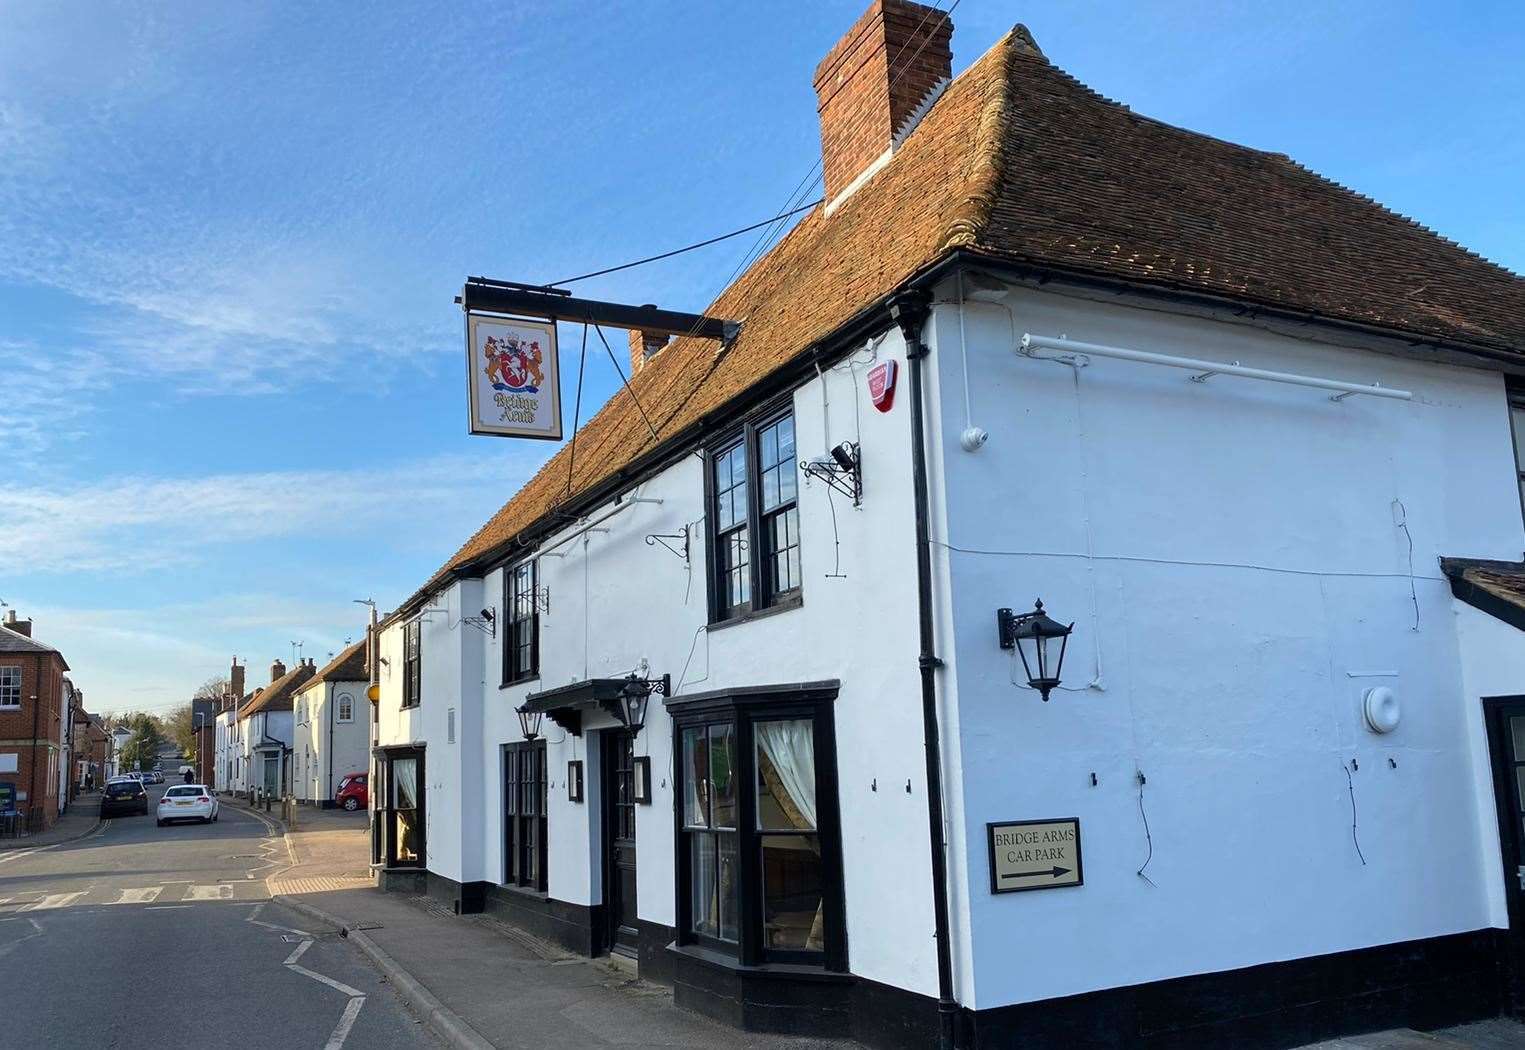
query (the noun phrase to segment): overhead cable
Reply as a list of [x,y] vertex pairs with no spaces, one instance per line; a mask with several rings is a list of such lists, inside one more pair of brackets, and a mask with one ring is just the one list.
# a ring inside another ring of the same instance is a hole
[[782,216],[776,215],[766,220],[680,248],[634,261],[553,282],[551,286],[564,285],[632,268],[668,258],[717,243],[769,225],[779,220],[810,209],[821,203],[822,199],[817,200],[800,206]]

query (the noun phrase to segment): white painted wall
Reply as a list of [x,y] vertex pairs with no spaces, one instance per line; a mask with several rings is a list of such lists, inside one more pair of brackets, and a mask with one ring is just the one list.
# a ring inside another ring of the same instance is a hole
[[[939,468],[935,482],[946,491],[939,564],[952,603],[946,719],[959,744],[950,776],[958,921],[961,1002],[980,1008],[1497,925],[1497,859],[1478,787],[1488,774],[1477,736],[1476,683],[1465,688],[1450,591],[1435,562],[1440,555],[1515,559],[1524,545],[1502,376],[1267,334],[1253,328],[1022,289],[965,310],[966,375],[956,306],[939,306],[934,323]],[[1415,390],[1413,403],[1357,398],[1336,405],[1318,390],[1221,377],[1199,385],[1178,370],[1097,358],[1084,370],[1017,357],[1012,347],[1023,331]],[[1080,817],[1086,882],[1082,888],[994,896],[988,891],[987,820]],[[1056,618],[1076,621],[1061,688],[1047,705],[1021,685],[1021,666],[996,646],[995,609],[1028,610],[1038,596]],[[1375,683],[1394,687],[1406,705],[1403,725],[1384,738],[1362,728],[1359,699]],[[961,451],[967,377],[973,420],[992,434],[983,451]],[[1352,841],[1348,762],[1356,798],[1363,865]],[[1395,498],[1404,504],[1409,535],[1395,526]],[[1153,847],[1140,818],[1139,769]]]
[[1525,696],[1525,633],[1459,600],[1452,600],[1463,671],[1462,695],[1467,708],[1469,737],[1475,758],[1473,790],[1476,800],[1475,817],[1483,852],[1481,868],[1491,925],[1501,928],[1509,927],[1504,884],[1504,868],[1496,820],[1496,800],[1489,762],[1489,749],[1481,702],[1483,698]]
[[[366,771],[369,751],[369,702],[365,699],[366,681],[313,681],[294,695],[293,790],[298,801],[313,802],[330,801],[344,775]],[[339,721],[340,696],[350,697],[351,720],[347,723]]]
[[[500,689],[503,633],[491,639],[459,619],[491,604],[504,619],[502,572],[447,588],[433,603],[423,631],[424,687],[420,711],[400,712],[402,628],[395,623],[382,635],[381,743],[427,741],[429,868],[454,879],[498,881],[503,879],[502,744],[522,739],[514,710],[528,694],[584,679],[625,675],[646,658],[653,676],[670,672],[679,695],[722,688],[837,678],[843,683],[836,707],[850,961],[854,972],[896,986],[935,994],[936,982],[917,657],[914,548],[906,393],[888,416],[872,409],[864,387],[866,353],[795,392],[798,453],[808,459],[847,439],[863,441],[865,498],[862,510],[834,495],[839,551],[823,484],[802,484],[800,501],[804,604],[800,609],[714,631],[706,630],[702,465],[688,456],[640,487],[639,496],[662,504],[635,503],[585,538],[541,548],[540,578],[551,602],[541,621],[541,678]],[[616,724],[606,716],[591,716],[579,738],[545,721],[550,781],[548,888],[553,898],[586,905],[601,900],[597,755],[590,753],[594,730]],[[656,697],[635,748],[652,759],[654,801],[637,809],[639,914],[651,922],[674,924],[671,723]],[[691,564],[644,539],[647,534],[679,532],[692,525]],[[585,761],[586,803],[567,801],[567,762]],[[457,707],[457,743],[446,743],[443,718],[448,707]],[[899,337],[891,335],[875,352],[904,359]]]

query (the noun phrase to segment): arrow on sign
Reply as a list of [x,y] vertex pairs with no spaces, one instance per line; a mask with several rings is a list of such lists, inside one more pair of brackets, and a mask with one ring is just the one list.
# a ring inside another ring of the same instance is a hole
[[1002,875],[1001,879],[1015,879],[1047,875],[1054,878],[1070,873],[1071,869],[1060,867],[1056,865],[1050,869],[1042,869],[1034,871],[1007,873]]

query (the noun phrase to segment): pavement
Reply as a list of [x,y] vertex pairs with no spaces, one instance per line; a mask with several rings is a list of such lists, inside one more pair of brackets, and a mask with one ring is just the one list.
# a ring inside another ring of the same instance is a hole
[[1426,1033],[1405,1029],[1380,1032],[1311,1044],[1299,1050],[1519,1050],[1525,1046],[1525,1025],[1507,1018],[1497,1018]]
[[742,1032],[677,1007],[668,988],[639,980],[627,963],[578,957],[489,916],[458,916],[432,899],[380,891],[370,875],[367,814],[302,807],[287,834],[295,864],[269,879],[275,901],[320,923],[339,927],[448,1045],[474,1050],[517,1048],[584,1050],[615,1045],[628,1050],[703,1048],[707,1050],[859,1050],[856,1043],[783,1037]]
[[0,850],[48,845],[77,839],[95,830],[100,821],[100,791],[87,793],[82,793],[73,801],[69,803],[63,815],[47,830],[39,833],[0,838]]
[[116,816],[74,840],[0,847],[0,967],[5,987],[0,1045],[36,1048],[124,1048],[146,1046],[191,1050],[232,1045],[251,1050],[343,1049],[437,1050],[441,1045],[363,954],[330,927],[271,901],[265,878],[288,867],[292,858],[278,826],[247,811],[224,807],[216,824],[156,826],[154,816]]

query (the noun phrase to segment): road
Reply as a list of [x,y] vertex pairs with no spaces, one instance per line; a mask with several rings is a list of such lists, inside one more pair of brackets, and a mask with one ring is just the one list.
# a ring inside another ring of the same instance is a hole
[[[153,816],[116,817],[86,838],[50,847],[0,852],[0,1046],[110,1050],[233,1047],[243,1050],[342,1050],[438,1050],[439,1044],[407,1010],[362,955],[336,933],[270,901],[263,879],[290,863],[283,839],[272,835],[274,828],[244,811],[224,805],[218,823],[157,828]],[[170,783],[151,788],[152,803]]]

